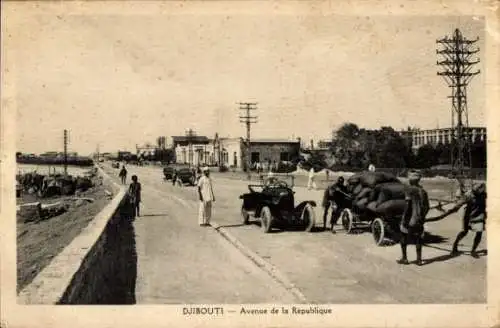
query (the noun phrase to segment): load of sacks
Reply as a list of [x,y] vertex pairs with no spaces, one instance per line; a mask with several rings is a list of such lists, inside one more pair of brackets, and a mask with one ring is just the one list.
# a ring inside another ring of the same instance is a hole
[[406,185],[404,184],[393,175],[385,172],[363,172],[352,175],[347,181],[347,187],[348,191],[352,196],[352,202],[353,206],[361,211],[367,210],[386,217],[394,217],[401,216],[405,209],[405,191]]

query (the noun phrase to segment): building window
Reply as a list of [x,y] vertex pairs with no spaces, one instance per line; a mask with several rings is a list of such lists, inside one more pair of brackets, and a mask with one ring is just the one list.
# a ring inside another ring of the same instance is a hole
[[235,152],[233,152],[233,164],[236,168],[237,166],[237,153]]
[[254,163],[260,162],[260,153],[258,152],[252,152],[251,155],[251,162]]
[[280,155],[280,161],[288,161],[289,159],[289,153],[287,152],[281,152]]

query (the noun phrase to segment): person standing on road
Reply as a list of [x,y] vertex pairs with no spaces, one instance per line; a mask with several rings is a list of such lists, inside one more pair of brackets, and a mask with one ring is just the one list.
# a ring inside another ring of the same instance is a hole
[[210,176],[209,168],[205,166],[202,170],[204,175],[198,180],[198,190],[199,198],[200,202],[199,209],[198,221],[200,226],[209,226],[212,212],[212,205],[215,200],[212,183]]
[[314,191],[317,187],[315,181],[315,172],[313,167],[312,166],[309,172],[308,185],[308,187],[307,185],[308,190],[314,189]]
[[475,231],[476,233],[473,243],[471,252],[471,256],[478,258],[477,249],[482,238],[483,231],[485,231],[486,219],[486,186],[483,182],[475,186],[474,186],[471,192],[465,194],[465,199],[460,202],[447,212],[434,218],[426,220],[426,222],[430,222],[439,220],[456,212],[465,205],[465,209],[462,220],[462,229],[456,237],[450,255],[455,256],[459,254],[458,247],[459,242],[467,235],[469,231]]
[[140,217],[140,212],[141,192],[141,185],[138,181],[138,177],[135,175],[131,176],[132,182],[129,187],[128,194],[129,192],[130,201],[133,206],[134,210],[134,216]]
[[332,189],[333,193],[333,202],[334,208],[332,205],[332,211],[330,223],[331,227],[331,232],[336,233],[334,228],[342,212],[348,205],[348,197],[347,188],[344,183],[344,179],[341,175],[337,180]]
[[410,236],[415,238],[416,254],[416,264],[420,266],[423,264],[422,257],[422,240],[424,232],[424,227],[425,219],[430,207],[427,193],[419,183],[421,178],[420,172],[414,171],[408,174],[410,186],[406,187],[405,194],[406,205],[400,226],[401,235],[400,244],[402,253],[402,257],[397,262],[405,265],[409,264],[407,257],[407,250],[408,240]]
[[471,252],[471,256],[478,258],[477,249],[482,238],[482,234],[485,229],[486,217],[486,187],[484,183],[481,183],[473,188],[472,192],[467,195],[465,200],[462,205],[466,204],[463,220],[463,227],[461,232],[459,232],[453,245],[452,255],[458,255],[458,244],[467,234],[471,230],[476,232]]
[[123,165],[122,168],[119,173],[119,177],[121,178],[121,182],[122,184],[126,184],[126,181],[127,171],[125,167],[125,165]]

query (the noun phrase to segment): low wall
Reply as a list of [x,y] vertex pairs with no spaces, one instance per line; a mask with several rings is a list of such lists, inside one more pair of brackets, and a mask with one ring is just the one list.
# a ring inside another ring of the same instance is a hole
[[[75,239],[45,268],[35,278],[32,283],[20,292],[18,298],[18,303],[23,304],[135,304],[135,288],[137,261],[135,249],[135,235],[133,225],[133,210],[129,203],[125,189],[115,184],[117,194],[113,199]],[[104,179],[109,178],[100,168],[99,170]]]

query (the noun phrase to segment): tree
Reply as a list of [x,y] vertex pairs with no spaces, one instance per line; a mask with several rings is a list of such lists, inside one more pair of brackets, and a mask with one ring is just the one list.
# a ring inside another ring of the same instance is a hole
[[352,123],[344,123],[338,130],[333,133],[334,137],[332,141],[332,151],[334,155],[338,162],[344,165],[350,165],[357,164],[359,165],[358,161],[355,157],[359,150],[359,144],[358,140],[360,135],[360,129],[356,124]]
[[430,144],[426,144],[418,148],[417,154],[416,165],[416,166],[420,168],[428,168],[436,164],[436,152],[434,147]]

